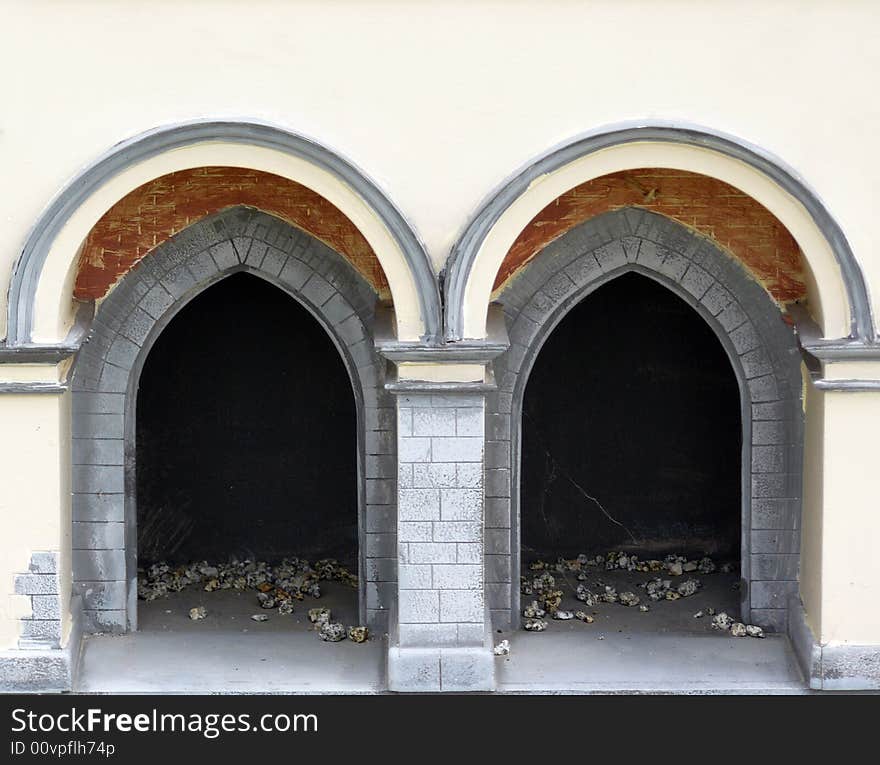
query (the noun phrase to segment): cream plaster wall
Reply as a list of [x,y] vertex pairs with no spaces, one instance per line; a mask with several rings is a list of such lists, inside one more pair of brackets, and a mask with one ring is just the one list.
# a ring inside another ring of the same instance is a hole
[[824,470],[825,394],[808,383],[805,387],[805,413],[803,499],[801,533],[800,597],[803,603],[806,619],[815,637],[820,636],[822,613],[822,580],[823,504],[824,495],[823,476]]
[[[18,637],[17,617],[30,613],[26,597],[14,595],[14,574],[28,571],[31,553],[35,551],[62,551],[61,566],[69,567],[70,501],[67,459],[69,437],[65,422],[69,421],[66,401],[68,395],[0,395],[0,463],[3,467],[0,483],[0,650],[14,646]],[[65,602],[69,601],[69,574],[66,592]]]
[[[129,0],[125,3],[35,0],[0,0],[0,160],[4,181],[0,186],[0,304],[26,233],[49,201],[70,178],[119,140],[156,126],[205,116],[260,118],[312,136],[352,160],[374,178],[418,230],[438,271],[470,215],[494,187],[529,160],[578,133],[620,121],[654,119],[701,125],[737,136],[783,159],[816,191],[842,226],[867,277],[876,316],[880,316],[880,233],[876,224],[880,155],[873,146],[880,131],[880,100],[874,97],[880,62],[880,9],[870,1],[750,0],[723,4],[648,0],[508,2],[429,0],[373,2],[258,0]],[[877,434],[880,423],[880,393],[810,393],[808,436],[808,509],[804,521],[804,596],[811,624],[821,639],[880,643],[880,626],[872,604],[880,593]],[[11,594],[13,574],[26,569],[31,550],[69,547],[68,416],[63,396],[0,395],[0,518],[0,647],[14,645],[22,601]],[[65,302],[71,262],[67,255],[52,260],[38,298],[40,339],[57,339],[68,321]],[[827,333],[838,335],[844,321],[843,297],[827,259],[816,254],[811,279]],[[90,221],[137,180],[138,169],[65,232],[64,253],[74,253]],[[409,290],[401,273],[398,296]]]
[[828,392],[824,395],[823,494],[821,561],[821,642],[880,643],[880,620],[873,605],[880,594],[880,451],[877,444],[880,427],[880,391],[868,393]]
[[16,183],[2,186],[3,236],[0,240],[0,295],[30,225],[64,182],[117,141],[157,125],[204,116],[246,116],[269,120],[315,137],[343,153],[376,179],[418,229],[438,269],[468,217],[492,188],[531,158],[575,134],[609,123],[652,118],[700,124],[737,136],[782,158],[815,188],[841,223],[871,283],[875,310],[880,314],[880,236],[870,224],[877,203],[876,178],[880,163],[872,142],[880,130],[880,101],[870,98],[880,64],[880,16],[874,3],[857,1],[749,0],[725,4],[669,0],[502,2],[257,0],[244,4],[230,0],[130,0],[122,5],[94,1],[4,0],[0,67],[17,75],[3,78],[0,165]]

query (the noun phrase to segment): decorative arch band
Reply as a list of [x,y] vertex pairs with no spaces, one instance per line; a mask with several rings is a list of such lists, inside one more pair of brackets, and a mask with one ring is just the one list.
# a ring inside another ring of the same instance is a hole
[[172,150],[212,141],[268,148],[306,161],[329,173],[358,194],[382,222],[399,248],[411,273],[416,287],[425,340],[433,341],[441,335],[441,302],[434,271],[422,244],[402,214],[372,180],[349,161],[313,140],[266,123],[229,120],[200,120],[154,129],[120,143],[74,178],[57,196],[37,221],[28,236],[14,270],[8,296],[7,345],[11,347],[29,345],[32,337],[36,293],[40,275],[54,241],[66,223],[87,198],[109,179],[131,166]]
[[602,129],[575,139],[540,156],[510,178],[487,200],[470,221],[451,252],[446,271],[445,296],[445,338],[452,341],[463,339],[465,335],[465,294],[472,271],[487,235],[508,209],[540,178],[599,151],[626,144],[645,142],[685,145],[705,149],[742,162],[760,172],[801,204],[826,240],[839,268],[849,305],[850,317],[850,339],[868,345],[875,344],[875,332],[865,279],[843,231],[818,197],[794,172],[777,159],[746,143],[732,137],[693,127],[659,123],[655,124],[627,124]]

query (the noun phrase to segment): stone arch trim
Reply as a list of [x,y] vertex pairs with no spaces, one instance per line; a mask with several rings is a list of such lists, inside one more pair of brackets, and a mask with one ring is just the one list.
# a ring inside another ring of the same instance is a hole
[[335,152],[311,139],[267,123],[250,121],[204,119],[157,128],[121,142],[72,179],[51,202],[30,231],[14,268],[8,294],[7,345],[12,347],[32,344],[36,297],[41,274],[54,241],[76,210],[107,181],[126,169],[173,150],[213,142],[260,147],[277,151],[306,161],[327,172],[359,195],[386,227],[405,260],[415,285],[425,339],[437,339],[441,333],[442,312],[438,283],[429,257],[411,225],[377,184],[352,163]]
[[136,627],[136,513],[133,474],[136,389],[141,368],[156,337],[184,305],[206,288],[233,273],[245,271],[273,283],[306,307],[327,331],[343,359],[351,379],[357,414],[360,616],[376,628],[384,628],[396,583],[396,420],[394,399],[384,390],[384,365],[373,348],[372,334],[376,297],[372,289],[345,259],[310,235],[265,213],[240,206],[201,220],[158,247],[119,282],[97,311],[90,334],[77,355],[71,378],[72,406],[72,544],[74,594],[82,595],[86,631],[120,631]]
[[772,300],[738,263],[707,239],[662,216],[632,207],[599,216],[578,226],[547,246],[499,295],[509,329],[511,348],[495,362],[498,390],[487,398],[486,486],[487,596],[497,624],[519,623],[519,472],[522,401],[529,374],[544,342],[569,310],[601,285],[633,270],[666,285],[696,310],[714,330],[727,353],[740,387],[743,430],[742,467],[742,539],[743,617],[774,630],[786,629],[788,598],[798,588],[802,484],[803,418],[800,358],[792,329],[786,325]]
[[777,158],[737,138],[702,128],[669,123],[643,124],[628,123],[600,129],[586,134],[551,150],[538,157],[501,184],[472,217],[452,249],[446,267],[444,321],[445,335],[448,340],[462,340],[465,336],[465,302],[469,279],[484,242],[494,226],[528,189],[545,177],[578,160],[610,148],[639,143],[661,143],[705,149],[746,164],[759,172],[800,203],[826,241],[837,264],[849,305],[850,339],[872,347],[876,346],[875,328],[865,278],[842,229],[815,192],[790,168]]

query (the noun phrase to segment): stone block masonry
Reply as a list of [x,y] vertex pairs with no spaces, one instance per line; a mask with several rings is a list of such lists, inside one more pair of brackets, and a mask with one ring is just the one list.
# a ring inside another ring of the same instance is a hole
[[389,655],[389,685],[392,691],[489,690],[494,684],[494,668],[488,644],[484,578],[484,534],[483,530],[485,405],[483,394],[422,392],[398,395],[398,606],[396,631]]
[[61,631],[60,591],[57,552],[33,552],[27,572],[16,575],[14,585],[16,594],[28,596],[31,603],[31,615],[21,619],[20,635],[17,647],[24,649],[51,649],[60,647]]
[[[303,304],[333,337],[352,380],[363,431],[357,436],[362,485],[359,489],[361,594],[361,617],[375,632],[386,630],[396,587],[396,422],[394,397],[384,389],[384,365],[370,343],[377,294],[348,261],[314,237],[271,215],[241,205],[201,219],[152,249],[148,258],[124,266],[127,272],[99,307],[90,334],[79,353],[72,375],[72,560],[74,593],[82,598],[84,631],[124,631],[136,626],[134,525],[137,498],[126,475],[126,453],[133,453],[135,425],[131,383],[140,375],[140,365],[164,325],[189,298],[233,272],[246,271],[268,280]],[[22,623],[26,629],[51,627],[41,622]]]
[[788,611],[785,602],[798,587],[803,448],[803,415],[800,358],[791,327],[784,322],[771,296],[782,301],[789,288],[777,281],[777,292],[760,282],[711,240],[666,217],[640,208],[624,207],[566,229],[506,282],[498,297],[508,325],[510,349],[492,362],[499,389],[487,395],[486,462],[486,595],[496,628],[508,628],[520,622],[520,599],[517,584],[520,566],[520,499],[518,495],[522,400],[531,367],[545,339],[563,316],[594,290],[623,273],[636,272],[662,283],[686,302],[708,323],[725,349],[740,383],[745,465],[742,483],[742,618],[772,631],[785,632]]

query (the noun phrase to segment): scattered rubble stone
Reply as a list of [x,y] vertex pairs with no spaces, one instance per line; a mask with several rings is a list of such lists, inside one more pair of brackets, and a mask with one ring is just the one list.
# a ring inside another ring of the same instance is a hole
[[714,629],[729,630],[735,621],[725,612],[720,612],[719,614],[715,615],[712,621],[712,626]]
[[252,621],[259,622],[265,622],[269,620],[268,615],[264,614],[255,614],[250,617]]
[[501,641],[501,642],[494,646],[493,653],[497,656],[504,656],[509,655],[510,651],[510,647],[509,640],[505,639]]
[[764,638],[764,633],[762,628],[756,625],[747,625],[740,622],[735,622],[730,625],[730,634],[734,637],[745,637]]
[[[529,573],[521,577],[520,586],[522,594],[536,597],[523,610],[525,628],[531,631],[541,631],[548,626],[544,618],[562,619],[575,618],[588,622],[586,611],[571,612],[563,609],[564,593],[560,587],[573,589],[575,598],[589,608],[605,603],[637,608],[644,614],[651,609],[645,601],[674,601],[695,595],[704,586],[699,579],[684,576],[698,572],[706,576],[717,571],[729,573],[735,570],[732,563],[717,564],[708,556],[691,559],[684,555],[670,554],[661,559],[641,559],[635,554],[621,550],[591,556],[580,554],[573,558],[557,558],[555,562],[536,560],[528,565]],[[597,580],[596,575],[602,570],[660,574],[637,585],[645,590],[645,596],[629,590],[618,592],[616,586]],[[727,613],[712,619],[712,628],[729,630],[734,621]],[[714,608],[696,611],[693,618],[716,617]],[[676,577],[684,577],[674,584]]]
[[369,635],[367,627],[363,626],[350,626],[348,632],[348,636],[351,641],[357,643],[362,643],[367,640]]
[[594,623],[594,618],[590,615],[583,611],[578,610],[580,611],[576,611],[574,615],[577,619],[586,623]]
[[578,584],[576,590],[575,595],[576,599],[584,603],[589,607],[594,606],[597,599],[591,591],[583,584]]
[[194,621],[204,619],[207,614],[206,608],[203,606],[200,606],[189,609],[189,618]]
[[665,593],[669,591],[671,587],[671,580],[664,580],[659,578],[655,578],[641,585],[645,588],[650,599],[655,601],[663,599],[665,597]]
[[562,590],[552,590],[544,593],[541,597],[541,602],[546,610],[551,613],[555,612],[561,604],[563,594]]
[[281,615],[289,615],[294,612],[294,608],[292,600],[288,599],[281,602],[278,607],[278,613]]
[[618,602],[619,598],[616,590],[613,586],[605,585],[604,588],[604,592],[600,594],[599,599],[603,601],[603,602],[612,603]]
[[[359,579],[334,559],[321,559],[312,564],[305,559],[288,558],[275,566],[263,561],[243,560],[235,559],[227,563],[212,565],[205,561],[176,566],[160,562],[138,570],[138,597],[148,602],[194,586],[199,586],[206,592],[228,589],[241,590],[256,590],[262,607],[271,609],[290,599],[301,600],[306,596],[321,597],[320,581],[337,581],[356,588]],[[274,605],[266,605],[272,600]]]
[[557,610],[553,612],[553,618],[559,620],[570,620],[574,618],[574,613],[570,611],[564,610]]
[[317,607],[319,608],[310,608],[308,612],[308,617],[311,623],[316,624],[320,626],[326,623],[328,623],[331,617],[330,609]]
[[322,640],[330,642],[338,642],[346,638],[346,632],[344,626],[338,622],[327,622],[320,623],[319,636]]

